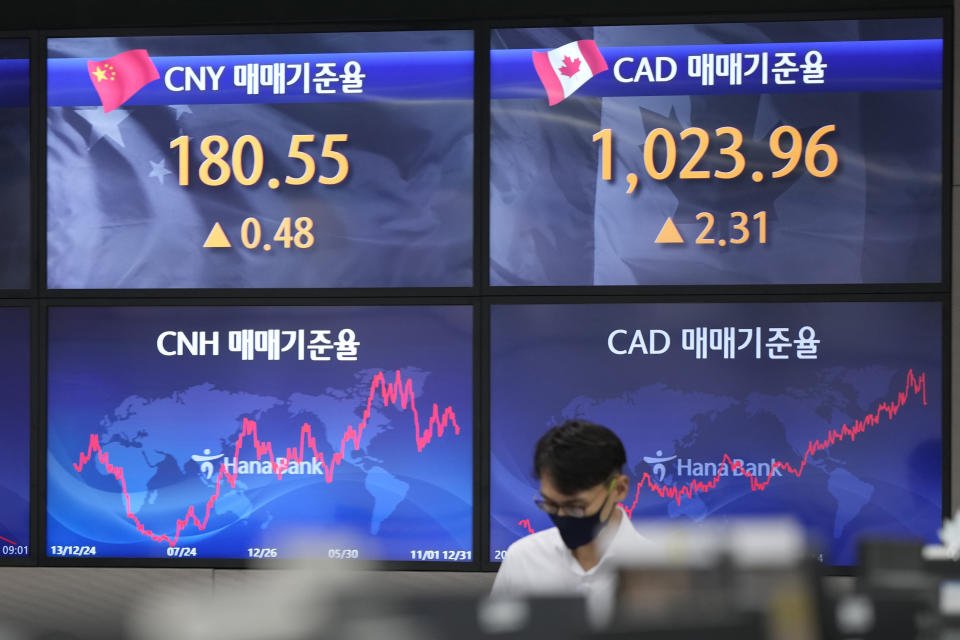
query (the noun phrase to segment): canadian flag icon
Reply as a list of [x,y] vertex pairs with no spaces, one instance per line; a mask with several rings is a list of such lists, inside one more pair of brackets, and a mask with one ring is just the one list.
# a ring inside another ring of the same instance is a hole
[[574,41],[547,52],[533,52],[533,60],[536,71],[547,93],[549,105],[553,106],[575,92],[595,75],[609,68],[594,40]]

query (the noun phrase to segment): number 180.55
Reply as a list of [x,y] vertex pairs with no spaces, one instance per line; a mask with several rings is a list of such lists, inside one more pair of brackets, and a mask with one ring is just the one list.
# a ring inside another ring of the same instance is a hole
[[[232,145],[224,136],[218,135],[205,136],[200,142],[199,149],[203,159],[198,168],[198,176],[202,184],[212,187],[223,186],[233,177],[242,186],[255,186],[263,176],[265,165],[265,158],[263,146],[257,137],[247,134],[239,137]],[[349,162],[346,156],[333,148],[335,143],[347,143],[349,134],[328,134],[324,136],[319,156],[322,161],[332,162],[336,169],[333,175],[318,174],[317,163],[313,155],[301,148],[317,142],[315,134],[294,134],[291,139],[287,157],[302,164],[302,173],[298,176],[284,175],[283,184],[294,186],[304,185],[315,180],[320,184],[329,186],[341,183],[349,175]],[[178,181],[181,186],[189,186],[191,173],[190,167],[191,143],[189,136],[182,135],[170,142],[170,148],[177,150]],[[277,176],[267,179],[271,189],[279,188],[281,182]],[[285,174],[287,170],[283,169],[278,173]]]

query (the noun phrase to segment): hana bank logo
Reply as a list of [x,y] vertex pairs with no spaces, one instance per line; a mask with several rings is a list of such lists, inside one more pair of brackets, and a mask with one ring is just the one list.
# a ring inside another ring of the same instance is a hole
[[200,463],[200,473],[208,482],[219,469],[215,462],[222,459],[222,465],[227,474],[239,476],[250,476],[255,475],[266,476],[295,475],[323,476],[326,472],[322,458],[302,460],[292,460],[282,457],[276,459],[252,460],[239,460],[235,458],[225,458],[223,453],[212,455],[210,448],[205,448],[202,455],[196,453],[190,457],[194,461]]
[[676,455],[664,458],[662,450],[657,450],[656,457],[644,456],[642,461],[653,465],[653,474],[657,477],[657,481],[661,483],[664,481],[666,473],[666,468],[664,463],[676,459]]
[[599,50],[594,40],[578,40],[547,52],[534,51],[532,57],[537,74],[547,93],[549,105],[553,106],[575,92],[594,76],[608,69],[608,65]]
[[207,480],[211,480],[214,470],[214,465],[213,461],[217,460],[223,457],[223,453],[216,455],[210,455],[212,451],[208,448],[203,449],[203,455],[198,455],[196,454],[191,456],[192,460],[200,463],[200,473],[205,476]]

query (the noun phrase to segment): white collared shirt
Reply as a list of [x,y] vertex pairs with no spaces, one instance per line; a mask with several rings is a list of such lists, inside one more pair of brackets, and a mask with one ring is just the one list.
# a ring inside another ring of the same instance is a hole
[[581,594],[586,598],[588,613],[593,623],[599,626],[608,621],[613,612],[616,582],[616,569],[619,563],[627,559],[640,547],[649,547],[652,543],[637,532],[626,513],[618,506],[621,516],[619,524],[605,551],[595,566],[585,571],[564,543],[556,527],[529,535],[514,542],[507,550],[494,582],[491,594],[494,598],[537,595]]

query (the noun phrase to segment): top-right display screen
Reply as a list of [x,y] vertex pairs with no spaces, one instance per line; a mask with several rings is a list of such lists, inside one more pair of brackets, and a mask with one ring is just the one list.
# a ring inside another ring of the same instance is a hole
[[888,283],[940,283],[943,279],[943,22],[942,18],[497,29],[491,34],[490,284],[494,286],[687,285],[812,285]]

